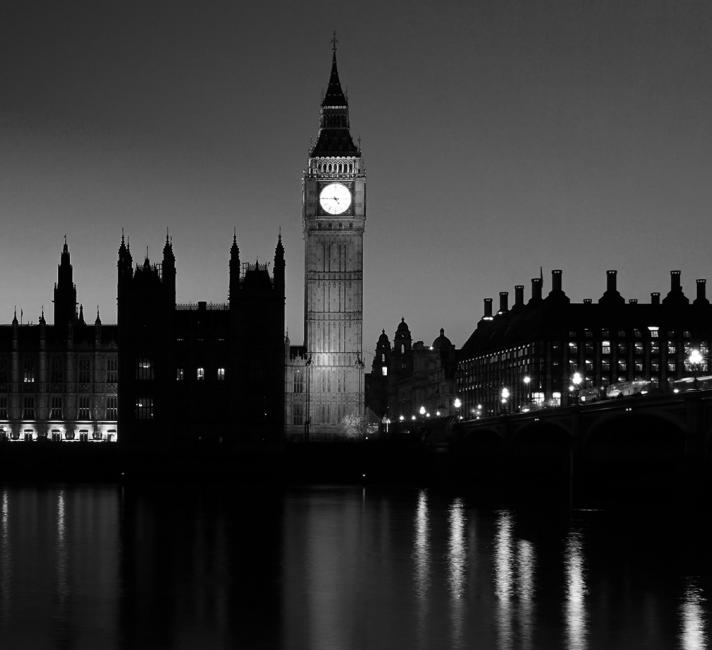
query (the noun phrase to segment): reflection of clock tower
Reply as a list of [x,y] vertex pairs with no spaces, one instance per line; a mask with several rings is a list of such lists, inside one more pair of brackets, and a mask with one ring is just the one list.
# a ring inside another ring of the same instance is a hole
[[308,166],[303,175],[303,221],[305,244],[305,343],[307,357],[310,361],[307,368],[307,424],[312,434],[354,433],[354,416],[363,415],[362,307],[363,265],[363,236],[366,214],[366,179],[359,148],[355,145],[350,134],[348,104],[339,80],[334,46],[329,84],[322,103],[318,140],[310,152]]

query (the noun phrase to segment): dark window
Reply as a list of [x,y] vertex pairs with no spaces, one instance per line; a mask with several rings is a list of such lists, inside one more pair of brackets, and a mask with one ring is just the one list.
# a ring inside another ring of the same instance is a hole
[[90,411],[90,397],[86,396],[79,396],[78,420],[88,420],[91,418]]
[[61,396],[53,396],[51,399],[50,419],[55,420],[59,420],[63,419],[63,406],[62,401],[63,401]]
[[63,382],[64,378],[64,366],[62,358],[59,356],[55,356],[51,358],[50,373],[50,381],[54,383],[59,383]]
[[106,420],[116,420],[118,411],[118,403],[117,396],[107,396]]
[[293,417],[291,422],[295,425],[299,425],[303,424],[303,411],[301,403],[293,403],[292,413]]
[[0,420],[8,420],[8,406],[7,397],[1,395],[0,400]]
[[90,359],[86,358],[80,358],[78,366],[78,381],[81,383],[88,383],[91,381],[90,370]]
[[34,397],[24,397],[23,404],[23,419],[34,419],[35,415],[35,402]]
[[296,370],[294,375],[293,388],[293,393],[302,393],[304,389],[304,375],[300,370]]
[[118,365],[116,356],[111,356],[107,357],[107,372],[106,381],[109,383],[116,383],[118,380]]

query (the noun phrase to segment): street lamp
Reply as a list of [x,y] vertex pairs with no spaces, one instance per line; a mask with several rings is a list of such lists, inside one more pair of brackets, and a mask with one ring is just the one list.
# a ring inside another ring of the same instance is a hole
[[506,412],[506,409],[507,403],[511,393],[507,387],[503,387],[501,391],[501,401],[503,412]]
[[578,405],[579,401],[579,395],[580,387],[583,381],[583,377],[579,371],[573,373],[572,378],[572,383],[574,394],[575,401]]
[[453,402],[453,405],[457,412],[457,416],[458,420],[463,418],[460,414],[460,410],[462,406],[462,402],[460,398],[456,397]]
[[694,374],[693,387],[694,391],[698,389],[698,376],[699,370],[704,360],[703,356],[700,351],[700,350],[696,348],[691,348],[688,358],[688,362],[692,369]]
[[424,416],[426,414],[426,410],[424,406],[422,404],[419,409],[419,412],[421,416]]
[[525,386],[526,399],[526,403],[528,407],[531,400],[530,386],[531,380],[531,376],[527,375],[523,377],[523,382]]

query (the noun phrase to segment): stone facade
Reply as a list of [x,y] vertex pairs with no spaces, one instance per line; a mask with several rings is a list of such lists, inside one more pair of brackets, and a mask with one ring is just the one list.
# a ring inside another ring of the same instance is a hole
[[118,442],[118,333],[115,325],[102,325],[98,312],[93,326],[86,324],[81,305],[77,313],[76,294],[69,250],[65,240],[54,293],[54,325],[47,325],[43,311],[37,324],[20,323],[16,313],[11,325],[0,326],[0,440],[17,441],[90,442]]
[[321,108],[320,130],[317,142],[310,152],[303,178],[303,226],[305,245],[305,282],[304,345],[286,352],[287,373],[285,378],[287,434],[291,436],[336,437],[353,434],[363,416],[364,382],[362,343],[363,307],[363,238],[366,216],[366,177],[360,150],[353,142],[349,129],[348,103],[341,87],[334,53],[329,84]]

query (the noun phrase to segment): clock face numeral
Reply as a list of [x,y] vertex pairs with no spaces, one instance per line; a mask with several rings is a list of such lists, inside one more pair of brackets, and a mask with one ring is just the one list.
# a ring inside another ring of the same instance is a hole
[[347,211],[351,205],[352,199],[350,190],[344,185],[340,183],[332,183],[323,187],[319,195],[319,200],[321,208],[327,213],[333,215],[338,215]]

